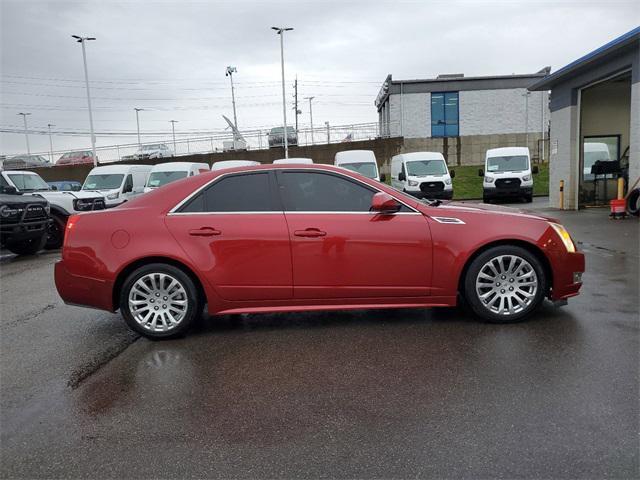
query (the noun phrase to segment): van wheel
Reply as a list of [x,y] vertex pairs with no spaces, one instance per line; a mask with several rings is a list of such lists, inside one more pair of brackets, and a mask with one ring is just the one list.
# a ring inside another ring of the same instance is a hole
[[547,281],[543,266],[536,256],[523,247],[504,245],[491,248],[481,254],[473,260],[468,269],[464,281],[464,296],[474,313],[483,320],[493,323],[510,323],[523,320],[539,307],[543,301],[547,290]]
[[524,197],[525,203],[532,203],[533,197],[532,195],[528,195]]
[[46,237],[46,242],[44,248],[48,250],[52,249],[56,249],[61,247],[63,243],[66,224],[67,219],[61,217],[57,215],[52,215],[52,220],[49,225]]
[[147,338],[154,339],[173,338],[184,334],[201,314],[202,303],[195,285],[191,278],[181,270],[173,266],[159,263],[155,263],[140,267],[128,276],[123,285],[120,295],[120,306],[122,314],[129,327]]
[[26,240],[18,243],[10,244],[12,243],[6,245],[6,248],[13,253],[19,255],[32,255],[38,253],[44,246],[47,239],[46,235],[41,236],[43,237],[32,239]]

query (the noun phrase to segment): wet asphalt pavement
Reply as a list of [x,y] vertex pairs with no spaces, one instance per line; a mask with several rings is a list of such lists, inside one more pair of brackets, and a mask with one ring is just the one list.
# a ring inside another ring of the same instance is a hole
[[639,266],[638,221],[608,221],[604,209],[554,213],[570,230],[588,257],[582,294],[560,309],[547,304],[529,322],[503,326],[478,323],[462,310],[404,310],[232,316],[207,319],[184,339],[151,343],[130,333],[118,315],[63,305],[55,292],[52,275],[58,251],[28,258],[7,257],[0,264],[2,318],[0,324],[1,476],[5,478],[106,477],[225,477],[261,478],[360,477],[638,478],[639,471]]

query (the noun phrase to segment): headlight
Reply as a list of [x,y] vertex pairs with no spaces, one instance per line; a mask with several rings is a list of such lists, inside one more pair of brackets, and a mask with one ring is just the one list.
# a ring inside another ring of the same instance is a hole
[[87,211],[92,210],[93,206],[93,199],[77,199],[73,200],[74,209],[80,211]]
[[408,183],[409,186],[416,186],[418,185],[418,181],[413,180],[409,180]]
[[554,230],[558,235],[562,241],[566,249],[569,253],[573,253],[576,251],[575,246],[568,231],[562,225],[555,223],[549,222],[549,224]]
[[110,200],[114,200],[119,198],[119,192],[114,192],[116,193],[109,194],[106,198]]
[[494,182],[494,178],[493,177],[485,176],[484,178],[484,182],[487,183],[492,183]]
[[531,180],[531,175],[526,175],[522,177],[522,180],[525,182],[527,182]]
[[445,180],[445,184],[450,185],[452,182],[450,178],[446,178]]

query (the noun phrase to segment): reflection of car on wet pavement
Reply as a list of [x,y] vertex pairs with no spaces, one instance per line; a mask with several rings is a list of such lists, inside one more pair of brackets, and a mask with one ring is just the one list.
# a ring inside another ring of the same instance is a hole
[[566,229],[548,217],[491,207],[416,201],[413,197],[339,167],[312,165],[266,165],[211,172],[180,180],[127,203],[114,211],[73,217],[68,228],[61,261],[56,265],[55,278],[58,291],[65,302],[113,311],[119,308],[129,327],[150,338],[161,338],[185,333],[207,303],[209,314],[372,308],[455,306],[461,294],[478,318],[497,323],[520,321],[531,315],[546,297],[559,302],[578,294],[585,262]]

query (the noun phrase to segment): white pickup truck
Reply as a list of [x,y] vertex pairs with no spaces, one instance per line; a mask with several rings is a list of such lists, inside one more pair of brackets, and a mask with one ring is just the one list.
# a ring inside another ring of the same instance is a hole
[[6,170],[0,172],[0,180],[5,194],[28,194],[40,196],[48,201],[50,205],[51,222],[45,247],[49,249],[58,248],[62,245],[67,220],[71,214],[105,209],[105,197],[94,192],[70,191],[52,191],[50,187],[37,173],[29,171]]

